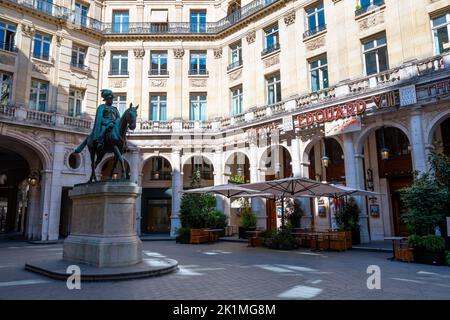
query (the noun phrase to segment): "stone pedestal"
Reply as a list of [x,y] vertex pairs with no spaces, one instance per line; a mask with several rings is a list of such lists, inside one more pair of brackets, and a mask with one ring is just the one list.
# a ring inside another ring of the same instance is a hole
[[136,233],[136,217],[135,202],[141,191],[137,184],[128,181],[113,180],[77,185],[70,191],[69,195],[73,201],[71,233],[64,242],[63,251],[63,260],[99,267],[121,267],[135,265],[142,261],[142,244]]

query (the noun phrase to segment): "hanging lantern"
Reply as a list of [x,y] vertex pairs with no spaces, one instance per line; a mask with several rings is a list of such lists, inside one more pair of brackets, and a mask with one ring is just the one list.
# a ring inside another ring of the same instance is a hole
[[32,170],[30,173],[28,178],[27,181],[30,186],[36,186],[39,182],[39,171],[37,170]]
[[390,155],[389,153],[389,149],[384,147],[380,151],[380,155],[382,160],[388,160]]
[[326,167],[324,168],[328,167],[329,163],[330,163],[330,159],[329,157],[325,155],[325,156],[322,157],[321,160],[323,167]]

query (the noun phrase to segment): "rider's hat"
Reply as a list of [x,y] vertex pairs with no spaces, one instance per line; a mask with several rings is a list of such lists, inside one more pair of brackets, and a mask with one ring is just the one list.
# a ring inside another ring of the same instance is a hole
[[104,100],[108,97],[114,98],[114,96],[112,90],[108,89],[102,89],[101,91],[101,95]]

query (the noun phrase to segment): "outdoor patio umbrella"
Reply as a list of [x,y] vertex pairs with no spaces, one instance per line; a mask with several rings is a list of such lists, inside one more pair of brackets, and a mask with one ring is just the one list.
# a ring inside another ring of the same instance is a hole
[[239,196],[245,194],[258,193],[258,191],[253,190],[253,189],[241,187],[240,185],[230,184],[222,184],[224,185],[219,185],[201,188],[192,189],[182,191],[185,193],[212,193],[224,196],[228,198]]

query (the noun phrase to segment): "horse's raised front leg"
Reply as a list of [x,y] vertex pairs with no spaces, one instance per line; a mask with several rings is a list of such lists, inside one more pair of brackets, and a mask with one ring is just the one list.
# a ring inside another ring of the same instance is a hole
[[115,144],[113,150],[114,151],[115,159],[115,161],[119,161],[121,165],[121,179],[126,179],[126,173],[125,169],[124,160],[122,155],[119,150],[119,149]]

